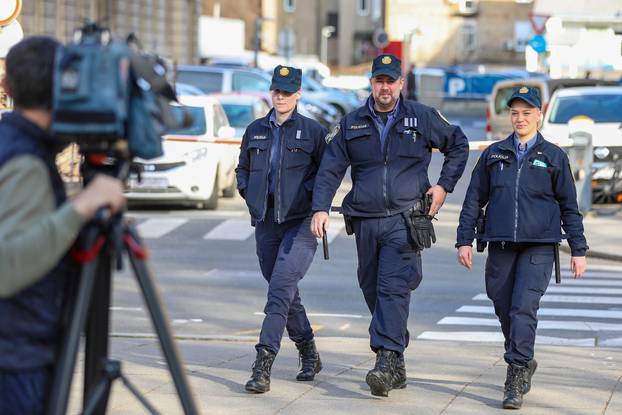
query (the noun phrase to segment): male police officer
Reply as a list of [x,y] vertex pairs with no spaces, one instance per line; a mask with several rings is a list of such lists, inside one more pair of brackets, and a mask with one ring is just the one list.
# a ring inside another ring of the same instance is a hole
[[480,210],[486,206],[486,221],[483,235],[478,235],[478,239],[489,242],[489,248],[485,276],[487,294],[493,302],[505,339],[505,360],[508,364],[503,403],[503,408],[516,409],[522,407],[523,395],[530,390],[532,376],[538,364],[533,360],[539,301],[548,287],[555,255],[554,251],[561,238],[560,222],[566,232],[571,250],[571,268],[578,278],[586,268],[585,254],[588,248],[583,233],[582,217],[577,208],[576,193],[568,158],[562,149],[544,139],[537,130],[541,115],[541,101],[537,88],[523,86],[513,93],[508,102],[514,133],[504,140],[491,145],[482,154],[473,172],[462,209],[457,235],[458,261],[470,270],[472,265],[472,243]]
[[98,176],[72,201],[66,200],[63,183],[55,166],[55,155],[61,148],[47,132],[51,118],[52,75],[56,41],[47,37],[30,37],[15,45],[7,54],[4,87],[13,99],[15,112],[3,114],[0,124],[0,415],[43,414],[52,366],[55,359],[60,331],[60,317],[70,278],[76,277],[72,261],[66,254],[82,226],[100,206],[109,205],[113,212],[119,210],[125,202],[121,182],[110,177]]
[[[358,257],[358,280],[372,317],[369,329],[371,348],[377,355],[375,368],[368,373],[366,379],[373,395],[386,396],[391,389],[405,387],[407,382],[403,353],[409,342],[407,323],[411,291],[418,286],[422,278],[420,246],[415,246],[411,236],[410,215],[406,214],[428,193],[433,198],[428,214],[434,216],[443,204],[447,193],[452,191],[463,171],[468,157],[468,142],[460,128],[450,125],[436,110],[413,101],[407,101],[400,94],[403,84],[400,60],[392,55],[382,55],[373,60],[371,84],[372,94],[362,107],[346,115],[339,124],[326,138],[328,144],[314,186],[312,232],[319,238],[327,229],[331,202],[349,165],[352,170],[352,189],[346,196],[342,205],[342,213],[350,218],[356,238]],[[432,148],[438,148],[446,157],[438,184],[431,188],[427,174]]]
[[260,393],[269,391],[271,366],[280,347],[281,338],[285,328],[299,351],[302,368],[296,379],[302,381],[312,380],[322,367],[313,338],[313,332],[301,301],[297,285],[310,266],[317,246],[317,241],[310,231],[312,190],[315,178],[325,146],[324,138],[326,131],[320,124],[297,113],[296,107],[301,94],[301,69],[278,65],[275,69],[271,85],[273,108],[266,116],[253,122],[247,129],[242,142],[237,173],[238,188],[248,207],[255,225],[256,248],[262,274],[269,283],[268,298],[264,310],[265,316],[256,350],[257,354],[251,378],[246,385],[246,391]]

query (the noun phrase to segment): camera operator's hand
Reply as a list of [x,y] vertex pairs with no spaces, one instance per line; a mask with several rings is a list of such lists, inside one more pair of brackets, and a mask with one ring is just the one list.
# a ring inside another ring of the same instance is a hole
[[126,201],[123,191],[123,186],[121,181],[115,178],[106,175],[98,174],[73,200],[73,206],[80,215],[88,219],[92,218],[100,207],[109,207],[113,213],[117,212],[125,205]]

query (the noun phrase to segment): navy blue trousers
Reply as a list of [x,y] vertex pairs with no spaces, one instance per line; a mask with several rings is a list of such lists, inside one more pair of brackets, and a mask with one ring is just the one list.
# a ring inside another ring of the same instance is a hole
[[526,365],[534,356],[534,348],[537,324],[537,313],[540,301],[547,288],[550,281],[554,259],[553,247],[549,245],[536,245],[507,243],[502,247],[501,243],[494,242],[489,245],[489,252],[486,264],[485,277],[487,295],[493,301],[495,312],[500,322],[505,340],[505,351],[504,359],[509,364]]
[[257,254],[263,276],[269,282],[267,300],[264,310],[266,315],[263,322],[259,340],[256,349],[265,348],[274,353],[278,353],[285,328],[290,339],[296,343],[313,339],[313,333],[299,294],[298,283],[304,276],[311,264],[317,247],[317,241],[310,230],[310,217],[278,224],[270,219],[275,215],[270,208],[266,214],[267,221],[257,222],[255,233]]
[[353,227],[356,238],[358,261],[358,281],[368,307],[372,315],[372,319],[369,328],[371,350],[385,349],[403,353],[409,342],[409,333],[407,329],[411,292],[420,284],[422,277],[420,252],[414,252],[410,246],[408,230],[404,219],[400,214],[389,217],[379,218],[353,218]]
[[10,372],[0,371],[0,414],[5,415],[36,415],[43,414],[46,402],[50,376],[51,376],[50,370],[46,369],[40,369],[38,370],[15,372]]

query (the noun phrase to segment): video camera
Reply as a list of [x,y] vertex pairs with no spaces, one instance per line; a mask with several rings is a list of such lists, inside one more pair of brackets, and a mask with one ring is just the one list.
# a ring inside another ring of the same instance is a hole
[[60,47],[56,55],[53,77],[53,94],[51,131],[62,142],[77,142],[82,153],[114,153],[115,157],[151,159],[163,155],[161,136],[169,129],[187,125],[191,119],[189,114],[182,114],[182,119],[177,119],[169,104],[177,98],[166,78],[166,65],[158,56],[142,52],[138,40],[131,34],[126,41],[114,40],[109,30],[88,21],[84,26],[75,31],[73,41]]

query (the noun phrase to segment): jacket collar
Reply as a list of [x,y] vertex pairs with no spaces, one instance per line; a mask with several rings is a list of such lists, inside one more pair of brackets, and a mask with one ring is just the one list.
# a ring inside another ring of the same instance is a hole
[[[511,151],[515,153],[516,151],[514,144],[514,133],[512,133],[505,139],[499,142],[498,148],[501,149]],[[532,147],[531,146],[532,149],[544,142],[544,138],[541,134],[540,131],[537,131],[536,141]]]
[[[371,112],[370,107],[374,105],[373,95],[370,95],[366,101],[364,105],[359,108],[356,114],[358,118],[363,118],[367,117],[373,119],[375,115]],[[398,106],[395,119],[397,121],[404,117],[404,113],[405,111],[403,101],[404,103],[404,98],[400,92],[400,96],[397,104]]]
[[46,131],[42,129],[24,116],[18,111],[13,111],[2,114],[2,122],[10,125],[19,130],[26,135],[35,139],[46,145],[58,144],[54,137]]
[[[261,118],[260,124],[263,126],[270,128],[271,127],[270,123],[270,119],[275,110],[273,107],[263,118]],[[298,117],[297,106],[295,106],[293,111],[290,117],[284,124],[288,123],[291,121],[295,121]]]

